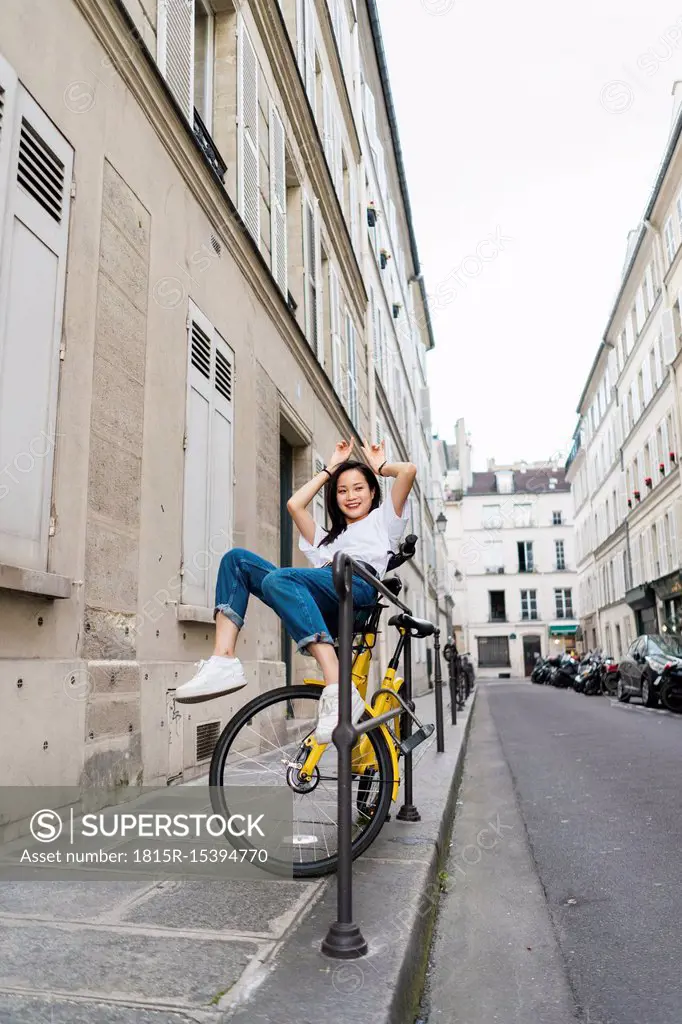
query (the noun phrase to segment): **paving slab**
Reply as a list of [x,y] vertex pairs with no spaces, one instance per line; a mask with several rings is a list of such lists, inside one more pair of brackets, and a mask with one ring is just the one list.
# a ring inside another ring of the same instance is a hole
[[209,1005],[218,992],[223,993],[234,985],[258,951],[256,944],[244,942],[225,942],[175,936],[167,933],[158,937],[136,933],[129,929],[118,931],[102,928],[10,922],[0,922],[0,989],[17,988],[59,992],[126,995],[145,1001],[181,1002],[187,1005]]
[[160,925],[169,928],[248,932],[279,936],[289,924],[298,907],[317,890],[318,886],[304,883],[273,880],[255,881],[233,879],[228,882],[210,880],[173,883],[151,894],[149,898],[132,906],[124,915],[124,920],[138,923]]
[[37,881],[33,882],[0,882],[0,914],[13,914],[65,920],[96,919],[126,901],[134,898],[150,889],[150,885],[137,882],[110,882],[58,881],[46,882]]
[[115,1006],[89,1001],[76,1001],[50,998],[42,999],[17,995],[4,995],[0,992],[0,1024],[197,1024],[198,1019],[207,1024],[215,1014],[209,1014],[199,1019],[194,1011],[190,1013],[148,1010],[137,1006]]

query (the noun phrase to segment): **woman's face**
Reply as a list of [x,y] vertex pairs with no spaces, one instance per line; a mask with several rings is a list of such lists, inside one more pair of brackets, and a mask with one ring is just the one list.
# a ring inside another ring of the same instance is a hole
[[337,501],[339,508],[349,524],[367,516],[371,510],[373,493],[363,473],[359,470],[355,469],[341,473],[337,482]]

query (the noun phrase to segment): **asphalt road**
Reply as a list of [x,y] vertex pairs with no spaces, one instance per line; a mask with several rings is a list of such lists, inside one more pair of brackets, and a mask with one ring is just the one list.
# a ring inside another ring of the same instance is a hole
[[617,703],[525,683],[500,681],[480,684],[448,871],[448,892],[442,899],[423,1014],[430,1024],[568,1024],[682,1024],[682,717]]

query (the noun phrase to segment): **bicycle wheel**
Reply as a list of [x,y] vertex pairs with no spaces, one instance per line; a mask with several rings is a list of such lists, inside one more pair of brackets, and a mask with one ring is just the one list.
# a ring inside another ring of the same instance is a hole
[[[263,867],[275,874],[298,878],[307,878],[330,874],[336,870],[338,858],[338,778],[336,749],[332,743],[326,747],[310,783],[301,782],[292,766],[298,761],[305,740],[315,727],[322,686],[298,685],[271,690],[255,698],[236,714],[221,733],[212,757],[209,779],[212,805],[216,813],[229,817],[225,789],[244,786],[280,787],[293,793],[293,831],[276,855],[270,854]],[[381,830],[389,811],[393,782],[391,757],[385,738],[378,729],[367,733],[363,747],[365,772],[352,774],[352,853],[354,859],[367,849]]]

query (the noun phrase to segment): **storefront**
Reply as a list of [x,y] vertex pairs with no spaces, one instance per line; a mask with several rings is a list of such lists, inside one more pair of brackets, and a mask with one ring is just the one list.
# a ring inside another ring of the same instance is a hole
[[655,591],[649,583],[632,589],[626,593],[625,600],[635,614],[637,636],[645,634],[655,634],[659,632],[658,614]]
[[682,635],[682,573],[676,571],[654,582],[653,589],[660,603],[659,607],[660,625],[661,632],[669,632]]
[[576,638],[579,627],[577,623],[567,623],[563,622],[550,624],[548,629],[549,637],[549,656],[553,656],[574,651],[576,646]]

